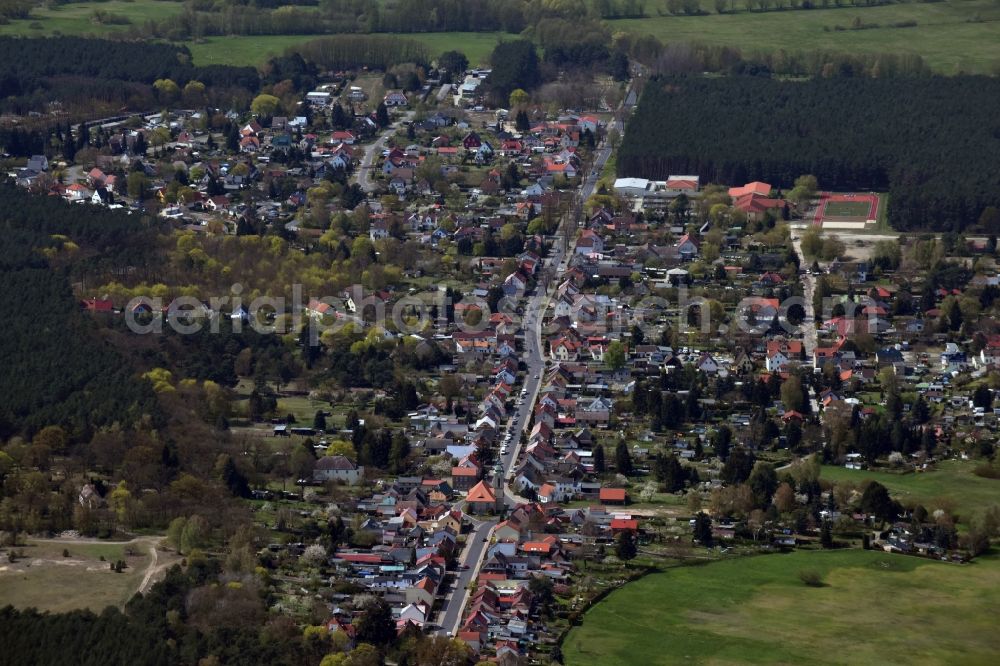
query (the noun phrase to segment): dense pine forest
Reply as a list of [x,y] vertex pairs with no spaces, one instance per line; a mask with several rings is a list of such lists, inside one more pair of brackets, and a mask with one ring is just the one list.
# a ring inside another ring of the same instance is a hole
[[1000,145],[1000,125],[995,112],[1000,106],[1000,80],[985,77],[843,78],[781,81],[763,77],[738,76],[723,78],[654,78],[648,83],[625,138],[617,163],[619,175],[663,178],[672,173],[698,173],[704,182],[737,184],[759,179],[780,187],[790,187],[798,174],[815,173],[823,189],[889,191],[889,222],[898,230],[924,229],[959,231],[976,226],[984,208],[1000,202],[1000,171],[996,168]]
[[106,271],[118,263],[141,258],[143,226],[138,218],[91,206],[72,206],[59,200],[31,195],[8,184],[0,187],[0,307],[7,320],[4,336],[0,336],[0,358],[4,358],[4,381],[0,383],[0,437],[32,433],[47,425],[60,424],[77,437],[87,436],[91,429],[117,422],[128,425],[145,415],[157,414],[155,399],[147,382],[140,382],[124,359],[100,339],[94,323],[83,316],[70,288],[70,277],[91,270]]
[[195,67],[187,47],[165,44],[89,39],[76,37],[34,38],[0,37],[0,109],[17,113],[42,109],[56,97],[65,108],[88,102],[92,106],[102,102],[116,110],[124,104],[133,110],[154,110],[158,107],[152,84],[159,79],[169,79],[181,86],[195,79],[210,89],[223,90],[237,88],[255,92],[261,83],[255,67],[210,66]]

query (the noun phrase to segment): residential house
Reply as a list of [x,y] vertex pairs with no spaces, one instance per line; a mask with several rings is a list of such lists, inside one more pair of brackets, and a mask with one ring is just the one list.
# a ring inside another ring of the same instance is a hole
[[341,481],[350,485],[355,485],[360,482],[364,475],[364,468],[357,465],[343,455],[324,456],[316,462],[313,473],[313,479],[318,482],[335,481]]

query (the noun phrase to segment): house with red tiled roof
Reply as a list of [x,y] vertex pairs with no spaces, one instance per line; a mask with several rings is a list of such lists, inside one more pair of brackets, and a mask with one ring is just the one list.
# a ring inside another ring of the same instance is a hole
[[803,345],[801,341],[793,340],[774,339],[767,342],[766,353],[766,367],[768,371],[772,372],[785,370],[787,365],[791,362],[798,362],[803,360]]
[[734,200],[744,196],[753,194],[759,196],[765,197],[769,195],[772,189],[769,184],[758,181],[754,181],[746,184],[741,187],[733,187],[728,190],[729,196]]
[[511,520],[507,520],[498,524],[494,529],[494,538],[498,541],[511,541],[515,542],[519,540],[521,535],[521,528],[519,524]]
[[350,130],[337,130],[332,133],[331,139],[333,143],[337,143],[349,145],[353,145],[356,139],[355,135]]
[[472,649],[474,653],[478,654],[486,641],[486,633],[482,631],[470,630],[468,631],[460,631],[458,634],[458,639],[464,642]]
[[466,505],[468,513],[477,514],[487,513],[499,511],[502,507],[502,498],[498,497],[494,489],[484,481],[481,481],[470,489],[466,497]]
[[578,254],[600,254],[604,252],[604,240],[592,230],[588,229],[583,231],[578,239],[575,252]]
[[621,505],[626,503],[628,498],[626,490],[621,488],[601,488],[599,492],[599,501],[605,505]]
[[700,179],[698,175],[669,175],[664,184],[664,188],[671,194],[675,196],[681,193],[691,196],[696,195],[699,189]]
[[677,253],[682,259],[689,260],[696,258],[699,253],[700,240],[690,234],[684,234],[678,241],[675,247]]
[[781,199],[771,198],[751,193],[734,199],[734,207],[738,210],[744,212],[749,220],[756,221],[763,219],[768,210],[777,212],[785,206],[785,201]]
[[617,535],[623,532],[628,532],[634,534],[638,532],[638,520],[634,519],[615,518],[611,521],[610,525],[613,535]]
[[466,491],[471,489],[480,479],[481,471],[478,465],[472,464],[465,466],[456,466],[452,468],[451,477],[451,485],[457,491]]
[[432,607],[435,600],[435,593],[437,589],[437,584],[429,577],[425,576],[408,588],[407,588],[404,593],[407,604],[416,604],[420,603],[424,604],[428,607]]
[[97,312],[108,313],[113,312],[113,302],[109,299],[102,299],[93,298],[81,300],[81,306],[86,310],[92,312]]

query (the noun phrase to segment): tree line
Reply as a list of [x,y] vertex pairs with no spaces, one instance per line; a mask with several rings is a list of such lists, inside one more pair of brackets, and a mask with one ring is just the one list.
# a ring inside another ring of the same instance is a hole
[[306,61],[324,69],[345,69],[365,67],[377,69],[387,69],[400,63],[413,63],[424,66],[430,62],[430,54],[426,46],[416,40],[378,35],[336,35],[329,37],[315,39],[289,49],[289,55],[298,54]]
[[662,178],[671,173],[698,173],[704,182],[738,184],[760,179],[778,187],[791,187],[798,174],[813,173],[828,189],[889,191],[889,222],[897,229],[961,230],[975,225],[987,207],[998,203],[1000,184],[995,158],[1000,145],[991,111],[1000,104],[1000,80],[984,77],[860,79],[856,78],[813,79],[805,82],[780,81],[765,77],[737,76],[724,78],[656,77],[647,85],[623,142],[618,161],[618,174]]
[[28,110],[41,109],[55,97],[65,105],[78,100],[97,99],[116,109],[124,105],[145,110],[156,104],[149,86],[158,80],[171,80],[183,87],[188,82],[197,81],[209,88],[242,88],[255,92],[260,87],[260,78],[256,68],[219,65],[196,67],[191,62],[191,55],[186,47],[160,43],[144,43],[63,36],[56,38],[0,37],[0,105],[0,109],[23,113]]

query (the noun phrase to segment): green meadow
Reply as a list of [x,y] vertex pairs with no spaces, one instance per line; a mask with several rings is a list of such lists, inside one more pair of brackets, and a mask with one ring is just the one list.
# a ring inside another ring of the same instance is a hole
[[151,0],[109,0],[102,2],[84,2],[49,6],[41,5],[33,9],[29,19],[12,20],[8,23],[0,26],[0,35],[47,36],[55,34],[102,37],[111,33],[127,31],[131,25],[113,24],[100,24],[93,21],[94,11],[100,11],[110,15],[127,17],[133,26],[140,26],[145,22],[151,20],[161,20],[181,13],[184,7],[182,3]]
[[[666,43],[692,42],[739,47],[746,53],[780,50],[793,51],[817,49],[851,53],[885,52],[921,55],[938,73],[994,73],[1000,66],[1000,5],[992,0],[945,0],[941,2],[907,2],[878,6],[854,6],[847,0],[810,10],[746,11],[745,1],[727,1],[727,13],[717,14],[714,0],[702,0],[702,14],[694,16],[674,16],[667,13],[663,2],[648,5],[646,18],[606,21],[611,30],[653,35]],[[133,26],[179,14],[183,4],[158,0],[110,0],[106,2],[87,2],[35,8],[30,19],[14,20],[0,27],[0,35],[46,35],[57,34],[102,36],[128,30],[128,25],[98,24],[92,19],[95,10],[129,18]],[[277,35],[211,37],[189,43],[198,64],[258,65],[294,44],[320,36]],[[464,51],[473,65],[484,64],[497,40],[517,38],[503,33],[419,33],[402,35],[425,42],[433,56],[450,49]],[[851,29],[859,20],[864,29]]]
[[[1000,64],[1000,5],[990,0],[949,0],[942,2],[908,2],[878,6],[854,6],[843,0],[844,6],[806,10],[747,12],[743,1],[732,2],[734,13],[717,14],[714,1],[702,0],[704,14],[696,16],[651,16],[646,18],[608,21],[612,29],[652,35],[664,42],[699,42],[713,45],[739,47],[746,54],[758,51],[785,51],[822,50],[850,53],[876,53],[880,52],[921,55],[935,71],[945,74],[965,73],[992,73]],[[837,26],[849,29],[857,17],[862,24],[879,27],[837,30]],[[916,21],[916,27],[894,27],[890,25]]]
[[[800,552],[733,559],[700,566],[681,567],[646,577],[621,587],[588,611],[581,625],[571,630],[562,646],[567,666],[690,664],[992,664],[1000,650],[1000,633],[995,630],[994,615],[1000,601],[1000,559],[994,555],[967,565],[954,565],[872,551],[853,550]],[[817,572],[823,579],[823,587],[806,587],[798,576],[804,570]]]
[[837,482],[847,481],[860,484],[868,480],[876,480],[887,488],[894,499],[905,505],[923,504],[929,511],[942,508],[957,512],[961,521],[965,522],[978,509],[995,504],[1000,504],[1000,480],[976,476],[973,471],[977,463],[973,461],[948,460],[940,463],[937,468],[926,472],[901,474],[867,470],[853,470],[837,466],[822,466],[820,476],[821,480]]

